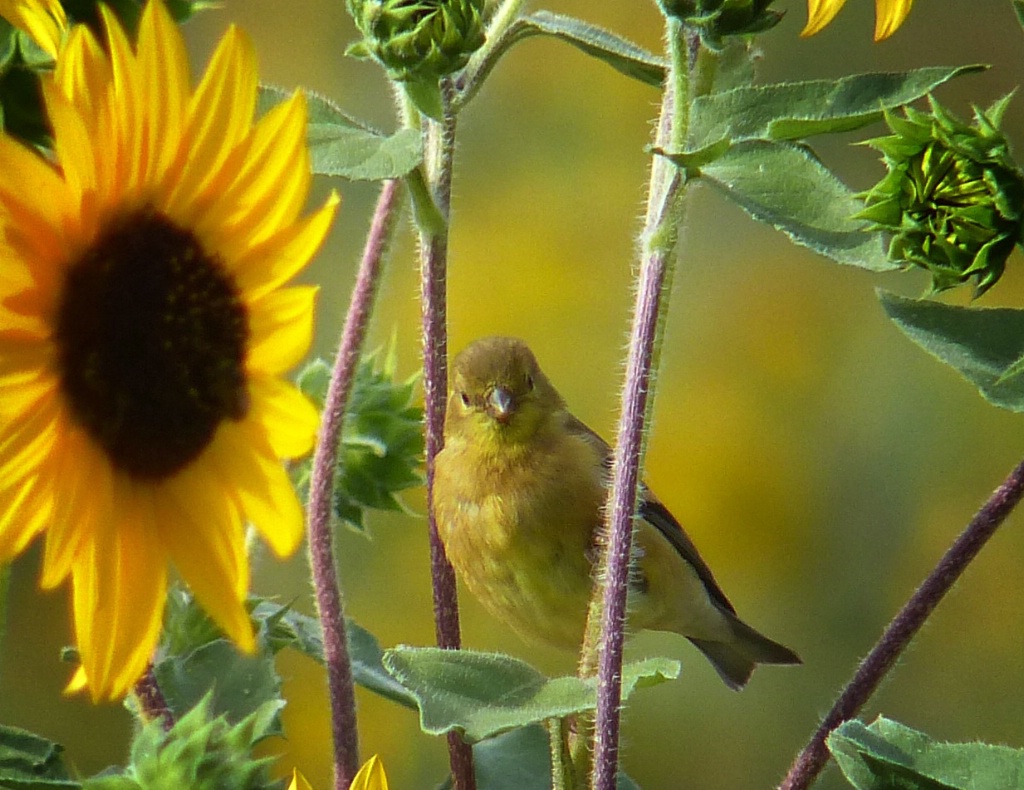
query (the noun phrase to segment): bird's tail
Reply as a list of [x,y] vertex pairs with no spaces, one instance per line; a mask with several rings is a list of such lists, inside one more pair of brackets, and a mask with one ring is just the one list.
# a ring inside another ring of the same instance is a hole
[[787,665],[803,663],[798,655],[788,648],[768,638],[737,618],[731,617],[730,622],[735,638],[728,642],[714,641],[690,638],[691,642],[706,656],[726,684],[734,690],[740,690],[745,686],[757,664],[778,664]]

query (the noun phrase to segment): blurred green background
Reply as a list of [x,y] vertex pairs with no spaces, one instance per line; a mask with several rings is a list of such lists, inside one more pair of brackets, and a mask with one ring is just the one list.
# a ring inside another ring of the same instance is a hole
[[[927,284],[919,274],[873,275],[818,259],[705,190],[695,191],[672,298],[647,466],[648,482],[684,523],[744,619],[802,654],[803,668],[761,668],[743,694],[729,692],[685,639],[643,634],[631,643],[632,656],[666,654],[684,662],[681,681],[636,694],[625,711],[624,767],[644,788],[765,788],[775,785],[878,633],[1024,451],[1021,419],[986,405],[971,387],[912,345],[887,321],[873,294],[877,286],[916,296]],[[523,336],[577,414],[607,437],[613,430],[632,295],[631,278],[657,93],[554,41],[531,40],[512,51],[462,118],[454,193],[450,288],[451,348],[457,350],[479,335],[499,333]],[[868,708],[947,740],[981,739],[1024,747],[1024,585],[1021,516],[1013,516],[945,601]],[[1024,39],[1007,0],[917,3],[906,25],[886,43],[872,44],[873,3],[856,0],[817,38],[798,39],[807,6],[790,0],[784,22],[762,39],[761,79],[833,78],[850,72],[983,62],[995,68],[942,89],[941,99],[963,115],[1014,88],[1024,71]],[[58,648],[70,641],[66,590],[44,595],[36,590],[37,558],[32,552],[14,565],[9,632],[0,656],[0,719],[60,740],[84,774],[123,761],[130,724],[125,711],[61,697],[68,670],[57,661]],[[240,23],[256,41],[265,82],[316,89],[381,128],[393,127],[388,88],[376,67],[341,57],[354,32],[341,0],[230,0],[187,26],[197,72],[229,21]],[[433,642],[427,546],[423,518],[373,515],[369,537],[340,533],[338,552],[350,614],[388,644]],[[344,198],[330,244],[307,277],[322,284],[317,351],[328,356],[336,343],[376,189],[371,185],[319,181],[314,202],[333,186]],[[420,734],[413,714],[360,691],[360,737],[364,755],[381,754],[395,790],[433,787],[446,771],[444,742]],[[297,765],[317,788],[329,787],[329,737],[324,674],[312,661],[283,655],[288,741],[273,744],[282,774]],[[414,246],[406,229],[391,259],[369,343],[381,346],[396,331],[403,375],[419,364]],[[652,2],[554,0],[534,5],[601,23],[653,49],[661,46],[659,19]],[[522,643],[463,595],[464,642],[470,647],[508,651],[553,672],[572,671],[573,658]],[[309,610],[308,572],[302,554],[287,564],[257,556],[256,589]],[[882,174],[876,155],[843,136],[819,140],[818,151],[853,187],[865,188]],[[984,305],[1024,305],[1024,277],[1018,257]],[[1024,104],[1018,100],[1007,115],[1010,139],[1024,140]],[[846,786],[832,769],[819,787]],[[406,498],[421,513],[422,493]]]

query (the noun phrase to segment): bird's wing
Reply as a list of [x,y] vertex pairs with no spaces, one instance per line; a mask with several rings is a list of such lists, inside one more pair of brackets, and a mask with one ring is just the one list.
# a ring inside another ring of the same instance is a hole
[[[683,559],[693,567],[712,600],[730,613],[736,614],[735,609],[719,586],[710,569],[700,556],[695,546],[678,521],[648,488],[645,484],[641,483],[639,494],[638,515],[657,530],[675,549]],[[613,459],[611,448],[600,436],[582,422],[566,412],[566,427],[568,431],[579,436],[592,445],[601,455],[605,467],[610,475]]]

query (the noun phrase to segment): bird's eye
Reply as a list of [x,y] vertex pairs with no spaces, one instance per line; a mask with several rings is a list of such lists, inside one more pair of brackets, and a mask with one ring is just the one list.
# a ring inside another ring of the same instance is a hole
[[468,407],[470,404],[470,399],[468,395],[465,391],[460,392],[460,396],[463,406]]
[[534,379],[531,375],[527,375],[526,380],[527,389],[530,391],[534,390],[535,384]]

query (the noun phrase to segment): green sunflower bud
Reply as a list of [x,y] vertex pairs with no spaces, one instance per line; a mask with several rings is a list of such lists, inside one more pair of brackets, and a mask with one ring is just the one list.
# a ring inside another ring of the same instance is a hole
[[872,222],[875,229],[891,232],[890,259],[929,270],[934,293],[974,280],[978,297],[999,281],[1013,247],[1022,241],[1022,210],[1024,206],[1024,177],[1011,156],[1007,140],[998,128],[1010,97],[1006,96],[984,112],[975,107],[973,125],[964,124],[931,98],[931,113],[905,108],[903,118],[887,114],[886,119],[893,134],[866,142],[881,152],[889,173],[876,186],[861,195],[867,206],[856,217]]
[[280,787],[280,783],[270,779],[268,769],[273,758],[253,759],[252,746],[271,733],[280,702],[269,702],[235,725],[229,724],[223,715],[211,719],[211,699],[208,695],[166,733],[160,720],[147,724],[136,738],[132,748],[131,764],[118,787],[125,787],[127,782],[132,782],[141,790],[178,790],[183,787],[192,790],[267,790]]
[[348,0],[348,9],[364,39],[349,48],[349,54],[361,57],[372,57],[382,64],[392,79],[403,82],[433,80],[452,74],[465,66],[471,56],[485,41],[483,20],[484,0]]
[[665,15],[679,19],[686,26],[697,31],[705,45],[716,50],[721,49],[724,37],[728,36],[756,34],[772,28],[781,20],[783,13],[767,8],[774,0],[656,0]]

